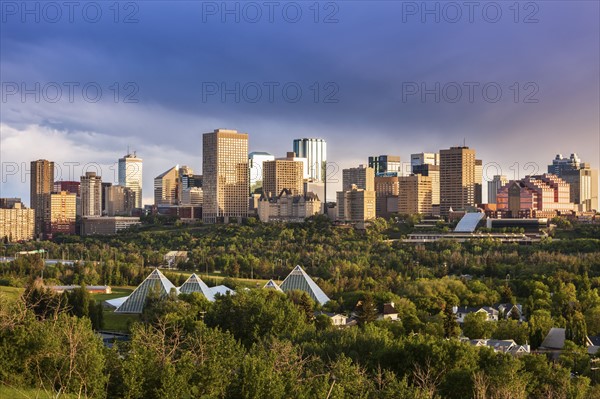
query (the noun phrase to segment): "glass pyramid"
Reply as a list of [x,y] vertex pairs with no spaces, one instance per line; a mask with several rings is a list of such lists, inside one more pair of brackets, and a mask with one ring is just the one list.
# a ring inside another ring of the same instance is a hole
[[157,269],[155,269],[127,298],[115,311],[117,313],[142,313],[146,300],[146,299],[151,292],[157,292],[162,297],[167,296],[175,286]]
[[271,278],[263,287],[263,289],[273,289],[280,292],[284,292],[283,291]]
[[320,288],[306,273],[298,264],[285,279],[279,288],[285,292],[293,290],[300,290],[308,293],[311,298],[321,305],[326,303],[330,300],[325,293]]
[[202,294],[210,301],[214,301],[214,295],[210,288],[195,274],[192,274],[179,288],[179,292],[182,293],[189,294],[193,292],[198,292]]

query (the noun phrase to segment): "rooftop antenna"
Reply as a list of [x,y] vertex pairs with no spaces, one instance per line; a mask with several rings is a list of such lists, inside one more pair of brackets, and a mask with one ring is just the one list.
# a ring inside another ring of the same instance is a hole
[[127,148],[127,155],[131,154],[130,153],[130,148],[128,143]]
[[463,138],[463,147],[466,147],[466,138]]

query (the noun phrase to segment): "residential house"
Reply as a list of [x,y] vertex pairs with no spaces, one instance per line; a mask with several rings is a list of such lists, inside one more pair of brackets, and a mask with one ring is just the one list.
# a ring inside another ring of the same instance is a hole
[[463,324],[466,316],[471,313],[486,313],[486,321],[498,321],[499,311],[493,308],[488,306],[478,307],[468,307],[455,307],[453,310],[456,316],[457,321],[459,324]]

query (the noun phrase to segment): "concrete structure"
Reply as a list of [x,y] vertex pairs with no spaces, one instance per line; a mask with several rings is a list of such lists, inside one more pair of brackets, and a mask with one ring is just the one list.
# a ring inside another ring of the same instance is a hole
[[475,177],[475,204],[478,205],[483,203],[482,185],[483,175],[483,165],[482,160],[475,160],[475,167],[474,171]]
[[43,233],[44,223],[44,219],[46,212],[44,205],[47,203],[44,199],[45,195],[49,194],[53,191],[54,175],[54,162],[46,160],[31,161],[30,201],[30,208],[35,210],[35,235],[37,236],[41,233]]
[[527,176],[526,178],[515,181],[511,181],[500,189],[497,194],[497,211],[504,217],[521,218],[552,217],[560,213],[572,213],[574,210],[574,204],[570,202],[570,191],[568,183],[554,175],[548,174],[543,175]]
[[263,162],[263,169],[262,182],[263,186],[262,193],[271,196],[276,195],[284,190],[288,190],[294,195],[298,195],[303,194],[303,170],[304,166],[301,161],[294,161],[294,153],[288,153],[287,158],[273,160]]
[[263,163],[266,161],[272,161],[276,158],[271,154],[267,152],[251,152],[248,157],[250,178],[249,176],[250,186],[250,193],[254,193],[258,189],[262,188],[263,182]]
[[97,176],[95,172],[86,172],[85,176],[81,176],[80,192],[81,206],[81,216],[102,216],[102,181],[100,176]]
[[136,200],[135,197],[135,192],[130,188],[118,185],[105,187],[105,212],[107,216],[131,216],[132,212],[135,207]]
[[293,151],[298,158],[307,158],[306,171],[305,176],[317,182],[325,182],[325,172],[327,157],[327,145],[325,139],[315,138],[303,138],[293,140]]
[[400,156],[386,155],[380,155],[378,156],[369,156],[368,161],[368,166],[374,169],[375,176],[376,175],[388,173],[393,173],[402,174],[402,165]]
[[143,160],[137,157],[135,152],[132,154],[128,154],[118,160],[118,181],[119,185],[132,189],[135,194],[136,202],[134,207],[142,209],[142,194]]
[[80,182],[78,181],[57,181],[53,183],[53,188],[52,192],[57,192],[66,191],[72,193],[73,193],[79,196],[80,194]]
[[[417,166],[426,164],[431,165],[440,166],[440,153],[418,153],[416,154],[411,154],[411,168]],[[411,173],[416,173],[413,169]]]
[[[398,207],[397,207],[399,188],[399,176],[378,176],[376,175],[374,179],[374,183],[376,195],[376,216],[386,218],[390,217],[392,213],[397,212]],[[390,208],[389,204],[394,202],[389,199],[395,199],[395,205]]]
[[14,242],[33,239],[35,232],[35,211],[32,209],[26,209],[21,202],[14,202],[4,201],[3,205],[0,209],[0,240],[4,240],[10,242]]
[[376,195],[375,191],[360,189],[355,185],[352,185],[350,190],[337,193],[337,203],[338,215],[337,220],[345,222],[356,223],[367,221],[376,218]]
[[257,211],[259,219],[263,222],[281,221],[292,222],[302,222],[308,217],[321,213],[321,202],[315,193],[308,193],[299,195],[295,195],[289,190],[282,190],[278,196],[269,196],[263,193],[258,203],[258,209]]
[[179,205],[179,165],[176,165],[154,178],[154,205]]
[[203,189],[199,187],[190,187],[182,190],[182,193],[180,199],[180,205],[203,206]]
[[44,196],[45,201],[44,208],[45,212],[44,219],[44,232],[47,237],[52,237],[55,233],[68,234],[76,234],[76,223],[77,211],[76,206],[77,198],[76,194],[63,191],[59,193],[51,193]]
[[488,204],[497,204],[497,194],[500,189],[509,182],[505,175],[494,175],[492,180],[487,182],[488,192]]
[[203,221],[207,223],[228,222],[233,218],[239,221],[248,217],[249,176],[248,171],[248,135],[244,133],[239,133],[235,130],[217,129],[213,132],[203,134],[203,189],[204,193],[203,216]]
[[430,177],[432,182],[432,204],[439,207],[440,201],[440,166],[427,163],[423,164],[415,165],[412,166],[412,174],[418,174],[424,176]]
[[131,226],[140,224],[139,217],[127,217],[116,216],[112,217],[82,217],[81,235],[85,236],[90,235],[114,235],[119,231],[127,228]]
[[375,172],[373,168],[362,165],[355,168],[343,169],[342,174],[342,192],[350,191],[353,185],[360,189],[368,191],[375,191],[375,186],[374,182],[375,176]]
[[416,174],[418,175],[399,177],[398,213],[403,214],[414,214],[431,215],[432,211],[432,178],[430,177]]
[[476,202],[476,167],[475,150],[465,147],[452,147],[448,149],[440,151],[440,209],[441,215],[447,216],[451,208],[455,211],[464,209],[475,206]]
[[557,154],[552,164],[548,166],[548,172],[556,175],[565,181],[570,184],[570,201],[577,205],[577,211],[586,212],[594,210],[599,210],[598,193],[598,169],[593,168],[587,163],[583,163],[576,154],[571,154],[570,158],[563,158],[561,154]]

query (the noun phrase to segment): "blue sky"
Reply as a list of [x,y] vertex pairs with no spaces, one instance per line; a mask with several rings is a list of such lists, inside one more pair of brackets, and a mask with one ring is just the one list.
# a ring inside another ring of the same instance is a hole
[[600,153],[600,9],[597,1],[509,2],[474,2],[471,10],[462,2],[343,1],[333,2],[237,2],[151,1],[118,3],[118,14],[114,2],[76,2],[72,12],[61,3],[1,1],[0,68],[2,91],[0,122],[2,170],[1,196],[20,196],[29,201],[28,162],[42,157],[61,164],[61,178],[75,178],[97,162],[105,181],[115,181],[114,164],[130,145],[144,160],[144,198],[150,202],[152,178],[175,164],[186,164],[201,172],[201,134],[222,126],[250,133],[250,151],[267,151],[281,157],[291,148],[294,137],[322,137],[328,141],[329,159],[341,168],[366,163],[368,155],[393,154],[408,160],[411,152],[434,151],[464,142],[476,149],[490,177],[500,168],[510,178],[534,171],[535,164],[542,173],[555,154],[575,152],[598,168]]

